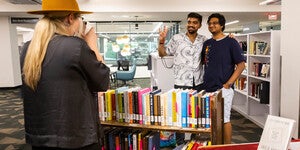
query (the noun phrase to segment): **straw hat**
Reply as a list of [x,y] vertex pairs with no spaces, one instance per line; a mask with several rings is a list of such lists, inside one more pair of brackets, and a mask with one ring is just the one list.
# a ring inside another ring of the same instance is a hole
[[80,11],[79,9],[78,2],[77,4],[76,0],[43,0],[42,3],[42,10],[34,11],[30,11],[27,13],[34,14],[47,14],[57,12],[70,12],[84,14],[88,14],[93,12],[85,11]]

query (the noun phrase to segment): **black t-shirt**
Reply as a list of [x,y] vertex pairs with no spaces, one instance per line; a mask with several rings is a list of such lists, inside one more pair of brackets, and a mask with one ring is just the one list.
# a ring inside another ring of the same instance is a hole
[[229,79],[233,73],[235,69],[235,65],[245,60],[242,49],[238,43],[234,38],[224,37],[223,39],[217,40],[211,38],[204,43],[202,51],[202,62],[203,62],[205,66],[204,81],[203,86],[206,91],[209,92],[215,91],[222,88],[224,83],[226,83]]

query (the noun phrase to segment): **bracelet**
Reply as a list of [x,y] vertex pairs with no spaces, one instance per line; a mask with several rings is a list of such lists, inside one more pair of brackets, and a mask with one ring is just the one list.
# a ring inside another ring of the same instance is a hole
[[163,43],[158,43],[161,44],[165,44]]

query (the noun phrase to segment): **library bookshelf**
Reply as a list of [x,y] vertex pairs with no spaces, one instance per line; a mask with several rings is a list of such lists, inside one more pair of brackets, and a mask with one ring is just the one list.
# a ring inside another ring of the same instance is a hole
[[[210,115],[210,127],[208,128],[196,127],[182,127],[178,126],[162,125],[152,125],[136,123],[120,122],[116,120],[101,120],[101,125],[104,127],[120,128],[133,129],[143,130],[156,131],[169,131],[173,132],[190,133],[194,133],[208,136],[210,140],[213,145],[221,144],[225,143],[223,141],[223,110],[224,104],[221,91],[219,91],[210,102],[210,109],[209,107]],[[99,102],[99,97],[98,100]]]
[[244,55],[246,59],[246,68],[239,78],[235,84],[235,94],[233,102],[232,108],[240,113],[247,118],[255,123],[259,126],[263,128],[266,121],[268,115],[279,116],[280,90],[280,31],[264,31],[262,32],[250,33],[248,34],[236,35],[236,38],[239,42],[241,46],[246,43],[246,46],[243,47],[244,51]]

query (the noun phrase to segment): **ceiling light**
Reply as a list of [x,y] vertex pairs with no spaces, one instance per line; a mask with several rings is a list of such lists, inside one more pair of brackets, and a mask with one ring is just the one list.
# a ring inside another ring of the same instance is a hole
[[239,20],[236,20],[229,22],[224,25],[229,25],[234,24],[239,22]]
[[243,28],[243,31],[247,31],[251,29],[247,27],[248,28]]
[[33,32],[35,30],[31,28],[27,28],[18,26],[16,27],[17,31],[29,32]]
[[282,0],[266,0],[261,2],[260,1],[259,5],[269,5],[267,4],[278,2]]

